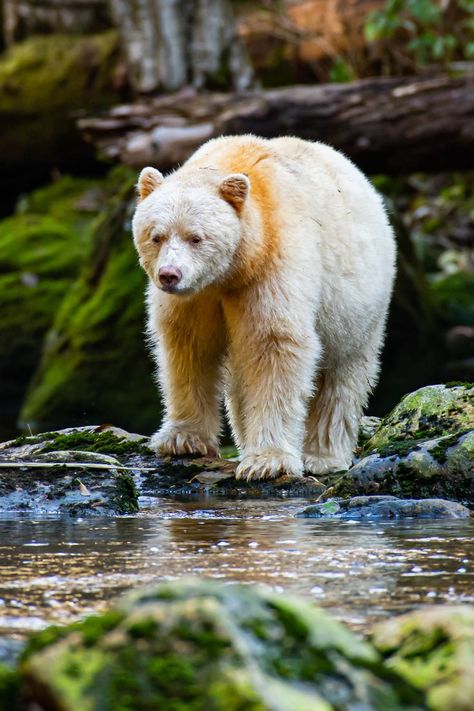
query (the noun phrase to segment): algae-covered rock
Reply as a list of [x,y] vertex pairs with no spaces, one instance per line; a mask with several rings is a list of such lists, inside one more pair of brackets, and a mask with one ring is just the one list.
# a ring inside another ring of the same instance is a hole
[[464,383],[427,386],[405,396],[383,421],[372,437],[365,443],[364,454],[376,451],[381,455],[397,453],[398,442],[400,444],[400,451],[406,450],[417,441],[424,441],[448,435],[457,435],[474,429],[474,384]]
[[275,594],[269,590],[240,585],[223,585],[212,581],[186,580],[163,584],[130,596],[115,611],[63,628],[48,629],[33,638],[23,657],[20,672],[26,697],[46,711],[60,709],[64,711],[143,711],[150,709],[277,711],[405,710],[422,708],[420,695],[396,674],[385,670],[378,654],[370,644],[361,640],[321,610],[302,601]]
[[0,222],[0,302],[2,306],[0,316],[0,389],[2,393],[0,424],[14,425],[28,383],[40,359],[43,337],[51,325],[61,302],[78,272],[89,247],[91,226],[99,213],[126,178],[127,172],[122,169],[113,171],[107,179],[95,180],[75,178],[65,176],[20,200],[16,214]]
[[460,606],[427,608],[398,617],[377,626],[373,635],[373,641],[376,647],[383,656],[386,666],[401,675],[412,685],[426,694],[427,706],[432,711],[471,711],[474,707],[474,606]]
[[418,440],[396,441],[392,449],[387,448],[382,454],[374,453],[363,458],[326,490],[323,495],[324,500],[336,496],[346,497],[370,494],[387,494],[411,499],[439,497],[461,502],[469,506],[474,506],[474,430],[466,433],[455,434],[429,440]]
[[111,200],[94,226],[88,250],[78,277],[66,294],[46,339],[42,360],[34,377],[20,416],[21,422],[35,430],[52,429],[72,423],[113,422],[133,430],[150,431],[156,427],[160,412],[159,398],[152,377],[153,368],[144,343],[144,302],[145,276],[138,267],[130,233],[130,220],[133,207],[133,180],[130,176]]
[[323,493],[323,499],[371,494],[393,495],[411,499],[439,497],[458,501],[468,505],[474,505],[474,386],[469,384],[427,386],[405,396],[389,415],[383,419],[380,426],[364,446],[361,459]]
[[374,496],[358,496],[348,499],[330,499],[324,502],[311,505],[295,515],[299,518],[358,520],[387,520],[412,518],[417,519],[449,519],[468,518],[472,515],[468,508],[458,503],[441,499],[402,499],[392,496]]

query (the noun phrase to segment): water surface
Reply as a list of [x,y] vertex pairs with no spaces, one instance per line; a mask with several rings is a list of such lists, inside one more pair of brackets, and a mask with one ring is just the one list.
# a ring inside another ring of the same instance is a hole
[[430,603],[474,602],[474,521],[406,521],[402,523],[367,523],[294,519],[294,513],[305,506],[303,501],[204,501],[180,502],[164,499],[153,502],[145,513],[127,518],[60,519],[0,518],[0,636],[20,637],[51,622],[67,622],[89,613],[107,608],[118,594],[130,588],[184,575],[192,574],[232,581],[265,583],[277,590],[299,594],[319,604],[355,628],[366,628],[377,620]]

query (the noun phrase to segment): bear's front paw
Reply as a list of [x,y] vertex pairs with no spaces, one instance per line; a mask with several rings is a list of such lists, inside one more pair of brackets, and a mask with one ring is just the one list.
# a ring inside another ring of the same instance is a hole
[[194,431],[165,427],[160,430],[153,435],[150,440],[150,447],[158,454],[163,456],[196,455],[211,457],[219,457],[219,450],[217,442],[205,437],[199,433]]
[[296,477],[300,477],[304,474],[301,460],[297,457],[281,450],[265,450],[255,454],[244,456],[236,470],[236,478],[247,480],[266,480],[276,478],[284,474]]
[[314,475],[330,474],[330,473],[348,470],[351,465],[351,461],[346,460],[341,456],[328,456],[305,454],[303,459],[304,461],[304,470]]

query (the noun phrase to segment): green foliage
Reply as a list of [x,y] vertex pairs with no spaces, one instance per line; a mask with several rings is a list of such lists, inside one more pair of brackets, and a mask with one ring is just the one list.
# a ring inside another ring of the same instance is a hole
[[14,421],[28,382],[40,358],[43,339],[64,297],[67,293],[87,254],[94,225],[98,215],[126,178],[127,171],[120,168],[112,171],[106,180],[81,179],[65,176],[49,185],[21,198],[15,215],[0,221],[0,302],[2,306],[0,325],[0,382],[10,411],[0,413]]
[[396,73],[402,71],[413,70],[416,66],[434,63],[448,63],[454,60],[471,60],[474,56],[474,44],[472,40],[474,25],[474,0],[456,0],[446,3],[436,2],[436,0],[386,0],[384,8],[370,13],[365,23],[365,35],[368,42],[373,44],[375,50],[379,55],[386,71]]
[[159,398],[152,380],[152,363],[146,352],[143,333],[145,320],[144,303],[145,275],[139,266],[130,231],[130,220],[134,205],[133,184],[136,176],[129,171],[123,171],[115,193],[95,223],[88,250],[78,277],[59,306],[52,328],[47,337],[42,360],[33,380],[21,413],[22,423],[33,423],[37,429],[52,429],[65,424],[93,424],[111,422],[134,431],[149,431],[156,426],[159,416]]
[[69,451],[73,450],[88,451],[112,455],[143,454],[148,454],[151,452],[139,442],[141,441],[129,440],[117,436],[111,431],[97,432],[78,430],[78,431],[63,435],[54,436],[48,444],[42,449],[42,453],[54,451]]

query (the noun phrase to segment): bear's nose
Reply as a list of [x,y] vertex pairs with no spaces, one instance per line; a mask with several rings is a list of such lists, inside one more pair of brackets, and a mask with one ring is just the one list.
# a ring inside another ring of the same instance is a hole
[[159,270],[158,274],[160,282],[163,286],[168,287],[172,287],[177,285],[182,278],[182,274],[180,270],[172,266],[162,266]]

